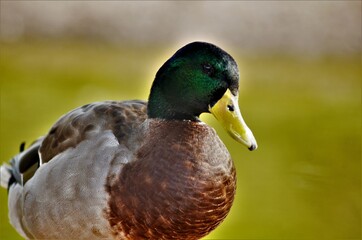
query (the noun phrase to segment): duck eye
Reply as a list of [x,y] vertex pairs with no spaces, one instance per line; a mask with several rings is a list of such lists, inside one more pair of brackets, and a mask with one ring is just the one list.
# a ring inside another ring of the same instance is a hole
[[210,76],[214,73],[214,69],[212,65],[208,63],[204,63],[202,66],[203,68],[203,72],[208,75]]

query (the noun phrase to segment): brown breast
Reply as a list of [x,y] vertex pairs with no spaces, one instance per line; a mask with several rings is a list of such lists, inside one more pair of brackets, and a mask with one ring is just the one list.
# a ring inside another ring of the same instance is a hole
[[106,187],[109,194],[109,207],[106,211],[106,215],[116,236],[120,239],[198,239],[206,235],[212,230],[225,218],[231,207],[235,192],[236,185],[235,170],[229,153],[213,129],[204,124],[186,121],[167,121],[150,120],[149,127],[146,132],[144,144],[139,149],[133,161],[124,166],[116,181],[109,181]]

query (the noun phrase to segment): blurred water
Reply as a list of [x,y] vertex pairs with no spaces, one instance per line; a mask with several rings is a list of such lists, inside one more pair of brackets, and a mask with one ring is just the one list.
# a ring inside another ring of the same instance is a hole
[[67,37],[75,37],[90,40],[105,40],[116,43],[125,44],[135,44],[152,46],[156,44],[167,44],[171,42],[181,43],[186,41],[205,39],[217,41],[234,46],[242,46],[244,50],[255,52],[287,52],[318,55],[325,53],[353,53],[361,50],[361,1],[209,1],[78,1],[1,1],[0,16],[0,37],[8,41],[23,39],[28,37],[57,39]]

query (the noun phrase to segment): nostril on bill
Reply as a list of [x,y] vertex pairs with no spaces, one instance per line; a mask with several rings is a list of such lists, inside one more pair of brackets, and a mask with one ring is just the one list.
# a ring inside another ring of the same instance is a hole
[[227,105],[228,110],[232,112],[235,110],[233,105]]

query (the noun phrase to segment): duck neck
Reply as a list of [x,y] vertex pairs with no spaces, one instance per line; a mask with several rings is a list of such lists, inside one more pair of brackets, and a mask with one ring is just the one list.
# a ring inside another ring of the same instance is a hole
[[193,111],[188,111],[187,106],[180,101],[169,101],[158,86],[153,86],[150,95],[148,103],[148,108],[147,112],[149,118],[153,118],[171,120],[182,120],[199,121],[199,114],[191,113]]

